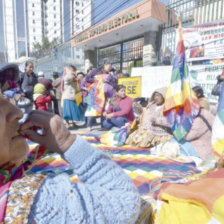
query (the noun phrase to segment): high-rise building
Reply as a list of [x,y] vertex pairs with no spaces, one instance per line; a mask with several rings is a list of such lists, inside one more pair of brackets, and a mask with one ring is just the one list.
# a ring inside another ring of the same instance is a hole
[[[0,53],[0,61],[14,61],[23,56],[32,56],[33,43],[42,42],[43,37],[48,37],[49,41],[51,41],[55,38],[61,43],[70,41],[72,35],[82,31],[91,25],[91,0],[15,0],[0,0],[0,46],[1,44]],[[84,56],[77,55],[77,59],[81,58]],[[76,51],[76,54],[81,54],[81,52]]]

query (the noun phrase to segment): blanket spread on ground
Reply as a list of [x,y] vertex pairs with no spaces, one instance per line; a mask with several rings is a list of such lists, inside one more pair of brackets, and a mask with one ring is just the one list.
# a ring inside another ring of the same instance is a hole
[[[130,176],[138,190],[140,194],[146,194],[150,192],[154,193],[155,199],[162,183],[167,182],[177,183],[178,182],[186,182],[186,178],[194,175],[200,173],[193,162],[188,162],[180,159],[178,160],[173,160],[162,157],[157,157],[150,154],[150,149],[135,148],[126,146],[118,147],[109,147],[101,144],[96,136],[90,134],[82,133],[75,133],[81,135],[89,142],[94,146],[104,151]],[[71,181],[78,181],[78,179],[73,172],[70,166],[57,154],[53,153],[41,159],[29,172],[30,173],[42,172],[43,173],[53,173],[58,174],[63,172],[67,172],[71,177]],[[36,145],[29,141],[29,145],[31,149]]]

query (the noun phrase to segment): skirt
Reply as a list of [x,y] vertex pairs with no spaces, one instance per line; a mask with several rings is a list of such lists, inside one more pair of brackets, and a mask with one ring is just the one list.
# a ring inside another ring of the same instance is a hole
[[77,106],[76,101],[64,99],[63,102],[63,117],[65,120],[80,121],[84,121],[84,117],[80,106],[81,105]]
[[162,136],[157,136],[148,132],[148,131],[140,129],[138,129],[136,130],[128,136],[127,141],[126,139],[126,144],[129,145],[136,147],[140,147],[144,148],[153,147],[159,144],[164,143],[170,141],[173,136],[169,134]]

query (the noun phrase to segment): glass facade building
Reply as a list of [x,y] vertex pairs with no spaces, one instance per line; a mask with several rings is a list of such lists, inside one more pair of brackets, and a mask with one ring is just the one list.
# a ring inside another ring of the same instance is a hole
[[16,24],[16,28],[17,32],[16,31],[17,39],[16,37],[17,43],[17,57],[27,56],[26,40],[26,36],[25,32],[26,28],[25,17],[25,9],[24,0],[17,0],[16,3],[16,17],[20,19],[16,19],[15,24]]
[[65,42],[69,40],[71,37],[71,9],[70,11],[71,5],[71,1],[69,0],[63,0],[63,5],[64,5],[63,9],[64,11],[63,16],[64,14],[63,20],[63,24],[64,30],[63,34],[64,36],[64,40]]
[[4,30],[3,15],[3,0],[0,0],[0,34],[1,32],[0,39],[0,63],[1,61],[5,61],[7,60],[6,57],[7,59],[5,41]]

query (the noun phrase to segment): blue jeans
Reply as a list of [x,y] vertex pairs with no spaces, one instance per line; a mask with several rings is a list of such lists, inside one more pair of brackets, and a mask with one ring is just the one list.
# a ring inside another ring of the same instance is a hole
[[124,124],[128,122],[128,119],[125,117],[115,117],[117,118],[105,119],[103,122],[103,127],[107,129],[111,129],[113,126],[117,127],[121,128],[120,127],[124,126]]

